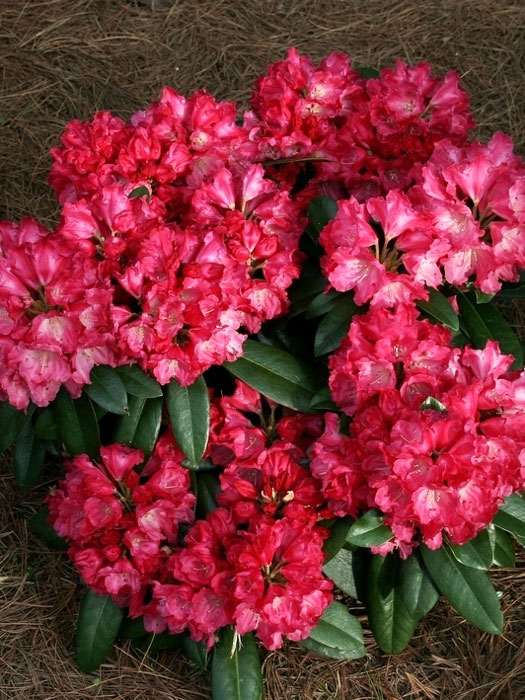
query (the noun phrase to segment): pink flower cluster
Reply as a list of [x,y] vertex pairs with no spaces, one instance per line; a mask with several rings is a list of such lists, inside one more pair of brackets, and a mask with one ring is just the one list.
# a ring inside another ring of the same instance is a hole
[[[190,490],[189,472],[180,465],[183,458],[170,433],[164,433],[140,475],[134,468],[143,460],[142,452],[119,445],[101,448],[101,464],[93,464],[84,454],[67,463],[67,477],[49,497],[50,519],[56,531],[70,542],[69,555],[84,581],[96,592],[110,595],[120,606],[128,606],[132,617],[143,615],[146,629],[158,633],[167,627],[173,634],[189,629],[192,638],[212,647],[218,629],[232,623],[240,635],[253,630],[269,649],[281,647],[283,635],[293,640],[306,638],[332,600],[331,583],[322,574],[324,555],[322,548],[328,531],[316,523],[323,516],[320,484],[300,462],[306,459],[306,450],[323,430],[320,416],[297,414],[275,418],[276,406],[264,405],[258,393],[239,382],[234,395],[213,400],[213,424],[209,454],[228,465],[220,477],[222,490],[218,497],[221,506],[191,527],[182,540],[178,525],[193,522],[195,499]],[[242,412],[256,416],[260,426],[254,425]],[[263,417],[268,408],[268,421]]]
[[513,492],[525,488],[525,372],[508,372],[514,358],[501,353],[496,343],[490,341],[483,350],[451,348],[451,334],[446,329],[418,319],[418,311],[411,305],[398,305],[395,311],[377,310],[353,319],[348,336],[330,359],[330,385],[334,400],[352,420],[349,435],[339,434],[337,414],[327,414],[325,432],[311,449],[313,475],[320,479],[329,506],[337,516],[354,515],[370,508],[379,508],[395,536],[378,551],[383,553],[397,546],[405,557],[415,545],[419,535],[430,548],[439,548],[445,534],[453,544],[462,544],[487,527],[503,500]]

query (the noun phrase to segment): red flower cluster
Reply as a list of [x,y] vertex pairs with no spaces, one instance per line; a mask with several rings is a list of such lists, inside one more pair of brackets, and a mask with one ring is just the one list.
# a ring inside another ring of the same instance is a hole
[[374,507],[383,511],[385,523],[391,526],[395,538],[379,550],[383,553],[398,545],[405,556],[415,544],[418,533],[430,548],[440,547],[444,533],[453,543],[462,544],[488,526],[502,501],[513,492],[525,488],[525,372],[508,372],[514,358],[500,353],[496,343],[490,341],[484,350],[451,348],[451,335],[446,329],[418,320],[414,306],[399,305],[395,311],[379,310],[353,319],[348,337],[330,360],[332,396],[345,412],[353,417],[349,436],[339,434],[337,415],[328,413],[325,433],[312,448],[312,473],[322,480],[329,506],[338,517]]
[[143,600],[151,580],[162,574],[171,551],[178,541],[178,526],[182,523],[191,523],[194,519],[195,496],[191,493],[189,471],[180,465],[184,457],[168,433],[157,441],[156,449],[140,474],[135,468],[143,462],[143,452],[118,444],[102,447],[100,463],[93,463],[85,454],[65,463],[66,477],[48,497],[50,520],[58,534],[70,543],[68,553],[84,581],[96,592],[102,595],[109,594],[120,606],[130,606],[130,611],[140,614],[143,607]]

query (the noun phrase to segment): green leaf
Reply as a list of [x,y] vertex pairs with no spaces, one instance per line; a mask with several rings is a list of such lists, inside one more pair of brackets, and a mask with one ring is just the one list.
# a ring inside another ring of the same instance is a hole
[[450,545],[450,549],[458,561],[469,567],[482,570],[488,570],[492,564],[493,554],[492,547],[487,529],[479,532],[477,536],[469,541],[462,545]]
[[130,199],[141,197],[145,195],[147,196],[147,200],[149,201],[150,195],[150,191],[147,187],[143,185],[138,187],[134,189],[127,195],[129,200]]
[[323,656],[336,659],[357,659],[362,657],[366,654],[361,626],[357,618],[350,614],[345,606],[338,601],[334,601],[326,610],[316,626],[311,632],[308,638],[300,642],[302,646]]
[[128,400],[126,390],[122,381],[119,375],[115,369],[105,366],[95,366],[91,372],[90,378],[92,384],[86,384],[84,388],[89,397],[97,404],[111,413],[122,415],[128,413]]
[[41,411],[36,420],[34,428],[37,437],[44,440],[58,440],[59,436],[58,425],[57,425],[55,412],[53,406],[51,405]]
[[375,79],[380,77],[380,71],[373,67],[367,66],[354,66],[355,70],[365,79]]
[[75,660],[83,672],[90,673],[99,667],[109,653],[117,636],[123,617],[123,610],[117,607],[109,596],[100,596],[88,590],[85,594],[81,605],[77,625],[75,647]]
[[127,393],[133,396],[144,398],[152,398],[161,397],[163,394],[160,384],[152,377],[143,372],[137,365],[125,365],[117,368],[116,370],[124,386]]
[[323,292],[317,295],[310,303],[305,312],[305,318],[310,320],[326,314],[333,308],[337,301],[342,295],[342,293],[332,289],[327,292]]
[[43,471],[44,461],[46,450],[46,443],[36,437],[31,420],[27,420],[25,425],[17,439],[15,446],[13,460],[15,482],[20,489],[25,492],[29,491],[38,481]]
[[202,375],[191,385],[183,388],[176,380],[172,380],[168,387],[167,404],[171,424],[176,441],[188,460],[190,468],[197,469],[201,458],[205,451],[208,442],[210,414],[208,390],[204,379]]
[[317,235],[316,238],[328,223],[334,218],[337,213],[338,207],[336,201],[325,195],[313,197],[308,208],[308,215],[310,226]]
[[506,568],[513,568],[515,565],[515,554],[513,542],[509,535],[503,530],[498,527],[494,527],[494,539],[493,560],[493,564]]
[[433,608],[439,598],[439,594],[432,581],[428,573],[421,563],[418,552],[414,552],[406,559],[401,561],[400,565],[399,584],[401,599],[409,615],[413,618],[421,619]]
[[393,654],[401,652],[409,644],[417,625],[420,616],[414,611],[410,612],[405,603],[405,595],[401,589],[401,563],[398,553],[383,556],[372,555],[367,581],[367,606],[369,623],[378,646],[386,653]]
[[323,379],[318,373],[283,350],[268,346],[253,340],[247,340],[244,345],[244,356],[233,362],[227,362],[222,365],[234,375],[272,400],[280,404],[297,411],[308,411],[313,396],[319,389]]
[[346,540],[351,544],[362,547],[380,546],[392,538],[392,532],[390,528],[383,524],[383,519],[381,513],[376,510],[370,510],[353,523],[350,528]]
[[[0,453],[12,445],[16,440],[20,434],[30,414],[25,413],[16,409],[12,405],[7,402],[0,402]],[[31,412],[34,411],[34,406],[30,407]]]
[[100,441],[98,422],[92,405],[88,396],[84,394],[78,399],[73,400],[63,386],[57,396],[55,404],[57,421],[60,437],[69,455],[86,454],[95,459],[98,457]]
[[192,640],[188,632],[186,632],[181,635],[182,648],[190,660],[197,666],[203,670],[207,669],[209,661],[209,655],[204,644],[201,642],[196,642]]
[[489,303],[494,298],[495,294],[493,293],[485,293],[480,290],[476,287],[474,290],[476,302],[478,304],[482,304]]
[[29,530],[38,536],[47,544],[51,547],[62,550],[66,550],[68,546],[67,542],[57,534],[53,527],[49,522],[49,509],[46,503],[32,516],[29,522]]
[[171,649],[180,648],[181,642],[179,635],[173,635],[166,631],[159,634],[149,634],[145,637],[136,638],[133,642],[133,647],[143,653],[156,652]]
[[119,442],[142,450],[146,458],[152,453],[159,434],[162,420],[162,413],[163,399],[160,397],[148,399],[135,396],[129,396],[129,415],[118,416],[112,437],[114,442]]
[[331,398],[331,393],[329,387],[325,386],[318,391],[312,398],[310,406],[310,410],[327,410],[336,412],[340,410]]
[[520,369],[523,365],[523,353],[520,341],[508,323],[494,306],[489,304],[477,305],[466,295],[458,293],[458,302],[463,323],[474,347],[480,349],[484,348],[488,340],[497,341],[503,353],[513,355],[515,359],[511,369]]
[[468,621],[483,631],[495,634],[501,634],[503,629],[503,618],[498,597],[486,572],[468,567],[458,562],[448,546],[444,545],[436,550],[431,550],[422,544],[421,551],[424,563],[434,583],[440,592],[459,613]]
[[509,532],[517,538],[525,538],[525,499],[516,493],[514,493],[506,499],[506,501],[500,506],[498,511],[493,519],[493,523],[498,527]]
[[232,628],[228,626],[219,632],[219,640],[214,646],[211,673],[211,687],[213,700],[263,700],[263,686],[261,666],[257,649],[252,634],[243,635],[240,648]]
[[143,617],[132,619],[128,617],[124,617],[119,628],[118,637],[121,639],[136,639],[147,636],[150,633],[144,628]]
[[355,599],[362,599],[362,592],[360,588],[360,581],[364,574],[365,564],[364,556],[366,553],[364,549],[359,548],[352,552],[342,547],[323,567],[323,574],[333,581],[337,588],[347,595]]
[[445,405],[437,399],[429,395],[420,405],[418,410],[423,410],[428,409],[435,410],[441,413],[446,413],[447,409]]
[[314,353],[316,357],[324,355],[331,352],[337,348],[345,336],[347,335],[351,320],[358,308],[353,301],[350,295],[344,295],[337,300],[332,308],[321,321],[316,332],[314,343]]
[[459,331],[459,319],[447,298],[435,289],[429,289],[429,301],[423,301],[421,300],[417,301],[417,306],[428,316],[436,320],[440,323],[453,331]]
[[216,496],[220,491],[220,484],[218,478],[213,474],[204,471],[197,474],[197,501],[200,514],[203,517],[212,512],[217,506]]
[[287,316],[288,319],[306,311],[314,299],[318,297],[329,284],[327,279],[316,269],[312,269],[303,274],[299,280],[294,281],[288,293],[290,301],[290,307]]
[[352,521],[350,518],[337,518],[330,529],[332,534],[324,541],[323,550],[325,554],[325,564],[337,554],[345,544],[346,540]]

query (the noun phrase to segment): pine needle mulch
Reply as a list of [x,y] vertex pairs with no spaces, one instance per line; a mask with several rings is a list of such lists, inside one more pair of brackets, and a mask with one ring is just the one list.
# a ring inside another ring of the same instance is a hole
[[[65,123],[72,118],[89,119],[95,110],[106,109],[125,117],[157,97],[166,83],[186,94],[203,87],[222,99],[234,99],[245,106],[254,79],[293,45],[319,59],[334,49],[348,52],[357,64],[378,67],[391,64],[397,55],[411,63],[426,59],[439,74],[454,68],[471,94],[479,137],[486,139],[498,128],[513,136],[518,153],[525,153],[525,3],[494,0],[261,0],[257,3],[222,0],[11,0],[0,8],[0,219],[32,215],[52,226],[59,212],[46,182],[50,161],[47,150],[57,144]],[[208,678],[175,652],[143,655],[123,643],[97,673],[84,675],[73,662],[73,639],[80,592],[76,574],[63,553],[51,551],[28,531],[28,518],[39,507],[50,483],[27,495],[19,493],[14,486],[8,457],[0,461],[0,700],[202,700],[210,697]],[[442,603],[425,619],[407,651],[393,658],[380,653],[366,629],[368,657],[354,662],[330,662],[291,644],[264,657],[267,699],[279,700],[522,700],[525,696],[525,560],[522,555],[516,569],[494,573],[507,621],[503,637],[493,637],[474,630]],[[504,309],[523,339],[525,328],[523,307],[515,304]]]

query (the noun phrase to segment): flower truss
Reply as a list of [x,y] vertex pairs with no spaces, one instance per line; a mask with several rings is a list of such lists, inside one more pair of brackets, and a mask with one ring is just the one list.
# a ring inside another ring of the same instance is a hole
[[[356,70],[346,55],[334,52],[318,64],[293,49],[257,80],[246,112],[201,91],[187,98],[166,87],[159,100],[126,121],[101,111],[89,122],[71,121],[55,150],[49,179],[61,207],[60,222],[52,232],[31,219],[0,223],[0,410],[6,425],[2,448],[14,443],[15,476],[22,489],[39,483],[47,452],[64,457],[65,475],[48,496],[42,533],[52,525],[91,594],[80,613],[77,643],[92,656],[76,655],[83,669],[94,670],[118,634],[147,641],[175,640],[203,667],[211,649],[214,698],[226,698],[232,677],[245,684],[246,700],[260,699],[261,684],[252,632],[268,650],[279,649],[285,637],[332,658],[357,658],[365,653],[360,623],[347,609],[349,599],[363,600],[376,641],[386,653],[406,647],[418,623],[442,593],[465,618],[487,632],[501,633],[503,622],[498,598],[485,572],[493,565],[512,566],[515,554],[509,534],[525,545],[525,380],[522,345],[498,309],[502,300],[525,297],[525,167],[508,136],[497,132],[486,145],[473,139],[469,100],[454,72],[435,78],[429,64]],[[115,632],[96,635],[88,621],[98,609]],[[399,626],[390,611],[395,588],[406,624]],[[121,623],[123,608],[134,622]]]

